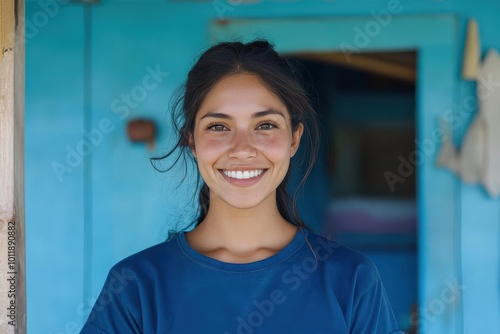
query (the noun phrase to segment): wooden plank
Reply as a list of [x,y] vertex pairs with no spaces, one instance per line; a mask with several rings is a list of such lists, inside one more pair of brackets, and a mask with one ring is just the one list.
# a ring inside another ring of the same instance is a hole
[[[362,17],[304,18],[282,18],[278,19],[268,18],[257,19],[245,18],[240,18],[223,21],[213,21],[209,28],[210,40],[212,44],[218,41],[235,40],[249,41],[264,36],[276,44],[277,49],[280,53],[317,52],[324,52],[341,51],[348,57],[355,53],[381,51],[413,51],[424,46],[449,44],[448,36],[440,31],[448,31],[449,24],[454,24],[455,16],[447,14],[434,14],[430,15],[413,15],[395,16],[391,19],[391,23],[371,37],[366,35],[367,24],[375,21],[372,17]],[[413,32],[423,30],[433,32],[428,34],[416,34]],[[412,36],[404,35],[401,31],[410,32]]]
[[0,5],[0,232],[0,333],[26,333],[26,327],[25,253],[24,228],[24,138],[24,40],[17,36],[24,36],[24,0],[1,0]]
[[466,43],[465,45],[463,66],[462,71],[462,75],[463,79],[468,80],[478,80],[478,74],[481,61],[481,46],[477,22],[475,19],[469,19],[467,27]]
[[328,52],[318,53],[309,52],[307,53],[297,53],[296,56],[306,59],[314,60],[362,70],[410,83],[415,83],[416,79],[416,70],[412,65],[400,64],[393,61],[389,61],[366,54],[362,53],[355,53],[350,55],[350,61],[347,61],[346,57],[341,53]]

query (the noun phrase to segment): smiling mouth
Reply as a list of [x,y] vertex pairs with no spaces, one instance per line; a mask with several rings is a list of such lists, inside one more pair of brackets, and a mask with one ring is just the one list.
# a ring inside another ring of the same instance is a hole
[[258,169],[260,170],[240,171],[236,171],[222,170],[222,171],[227,177],[235,179],[248,179],[257,177],[261,175],[264,171],[263,169]]

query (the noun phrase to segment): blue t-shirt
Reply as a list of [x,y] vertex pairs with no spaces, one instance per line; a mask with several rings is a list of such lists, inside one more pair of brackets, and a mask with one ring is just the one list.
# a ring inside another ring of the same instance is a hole
[[113,267],[81,333],[110,333],[223,334],[293,333],[308,334],[341,334],[345,333],[380,334],[400,333],[378,273],[373,263],[363,256],[330,240],[307,231],[299,231],[294,238],[285,248],[268,258],[254,262],[242,264],[227,263],[202,255],[188,245],[184,233],[180,233],[170,240],[135,254],[120,262]]

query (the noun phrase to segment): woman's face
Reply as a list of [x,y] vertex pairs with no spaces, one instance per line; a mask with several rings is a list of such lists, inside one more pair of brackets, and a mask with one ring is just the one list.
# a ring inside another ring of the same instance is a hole
[[303,130],[302,124],[293,134],[290,116],[284,104],[262,84],[256,76],[249,74],[235,74],[220,80],[207,95],[196,116],[194,130],[191,141],[199,170],[210,191],[211,206],[221,201],[235,208],[251,208],[268,201],[276,202],[276,189],[284,178],[289,167],[290,159],[296,152]]

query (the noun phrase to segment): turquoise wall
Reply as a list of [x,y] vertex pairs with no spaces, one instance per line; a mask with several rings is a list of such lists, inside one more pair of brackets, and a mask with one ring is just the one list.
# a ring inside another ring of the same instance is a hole
[[[26,208],[28,327],[29,333],[77,333],[97,296],[109,268],[119,260],[139,250],[164,240],[169,229],[190,219],[185,203],[189,201],[193,183],[178,185],[182,170],[168,176],[154,171],[147,158],[161,154],[172,140],[172,130],[167,115],[169,99],[175,88],[184,78],[195,58],[215,37],[224,35],[212,24],[216,18],[292,18],[297,20],[323,18],[356,18],[362,25],[374,20],[374,12],[398,7],[397,19],[423,14],[454,14],[456,50],[431,48],[432,54],[422,54],[425,80],[443,81],[439,76],[440,65],[452,61],[460,64],[466,18],[475,17],[479,24],[483,49],[500,48],[497,31],[500,27],[500,4],[489,1],[345,1],[266,1],[244,4],[209,1],[203,3],[160,0],[156,1],[105,1],[88,7],[63,0],[39,0],[26,3]],[[421,258],[449,256],[450,270],[444,275],[423,262],[420,281],[426,292],[420,305],[426,317],[420,319],[422,333],[486,333],[500,326],[500,226],[500,201],[488,197],[482,188],[463,184],[446,171],[438,171],[433,163],[434,153],[420,176],[423,194],[434,193],[421,199],[426,205],[420,220],[422,229],[420,242],[426,253]],[[125,133],[127,121],[137,117],[151,118],[160,126],[155,148],[129,143]],[[474,84],[460,81],[458,69],[448,85],[457,109],[473,94]],[[402,35],[394,39],[383,31],[372,39],[370,47],[383,46],[410,38]],[[454,105],[436,94],[429,103],[429,111],[437,104],[441,113]],[[436,32],[430,23],[424,26],[412,26],[413,34],[431,38]],[[455,134],[458,143],[473,113],[461,118]],[[452,304],[442,299],[456,281],[458,285]],[[429,190],[433,183],[451,185],[452,197],[438,186]],[[453,223],[442,232],[436,216]],[[291,35],[285,49],[306,36]],[[448,234],[450,239],[442,243],[431,235]],[[318,35],[317,45],[328,45],[328,38]],[[255,25],[257,34],[266,30],[260,25]],[[429,126],[438,125],[422,115]],[[420,86],[420,94],[433,95]],[[331,31],[333,41],[339,31]]]

